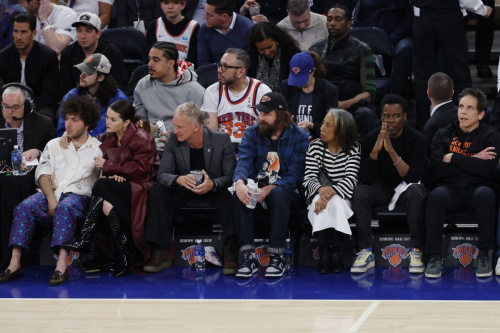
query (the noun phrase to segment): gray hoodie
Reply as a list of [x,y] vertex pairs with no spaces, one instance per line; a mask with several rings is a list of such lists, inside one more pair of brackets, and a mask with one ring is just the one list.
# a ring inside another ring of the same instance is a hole
[[310,12],[310,24],[305,31],[301,32],[295,28],[291,21],[289,16],[286,17],[281,21],[277,24],[277,26],[287,31],[291,36],[297,40],[302,51],[308,51],[310,46],[316,41],[326,38],[329,36],[328,30],[326,25],[327,21],[326,17],[322,15],[316,13]]
[[197,81],[197,74],[187,69],[174,80],[167,83],[162,83],[155,79],[151,79],[149,74],[139,81],[134,91],[134,105],[137,114],[144,120],[148,120],[155,123],[159,120],[163,120],[167,129],[172,130],[173,126],[172,120],[175,111],[179,105],[189,101],[195,103],[199,108],[203,103],[203,99],[205,90]]

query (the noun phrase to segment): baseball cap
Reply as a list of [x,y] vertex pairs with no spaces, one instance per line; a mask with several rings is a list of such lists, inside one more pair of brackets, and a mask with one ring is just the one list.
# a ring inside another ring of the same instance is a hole
[[275,92],[269,92],[263,96],[259,104],[255,105],[255,108],[260,111],[265,113],[269,113],[275,110],[288,111],[288,105],[286,100],[284,96],[279,93]]
[[111,65],[107,57],[100,53],[96,53],[86,57],[82,63],[75,65],[80,71],[86,74],[90,75],[96,72],[100,72],[105,74],[109,74],[111,69]]
[[315,67],[313,59],[311,55],[307,52],[301,52],[294,55],[290,61],[290,72],[288,80],[288,84],[291,86],[304,86],[308,83],[310,73]]
[[94,28],[99,31],[101,28],[101,21],[99,17],[95,14],[90,12],[84,12],[78,16],[78,19],[72,25],[72,27],[76,27],[82,25],[82,24],[88,26],[92,28]]

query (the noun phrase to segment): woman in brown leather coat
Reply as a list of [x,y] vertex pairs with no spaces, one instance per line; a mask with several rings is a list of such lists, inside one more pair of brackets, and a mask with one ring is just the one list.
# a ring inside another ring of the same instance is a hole
[[148,190],[155,184],[159,162],[154,141],[150,134],[134,125],[135,109],[129,101],[120,100],[111,104],[107,111],[106,122],[106,132],[97,138],[102,142],[100,147],[103,153],[103,158],[95,158],[94,166],[102,168],[102,175],[106,177],[98,180],[93,187],[91,200],[87,216],[80,235],[71,243],[65,246],[76,251],[86,251],[89,247],[92,233],[102,211],[107,217],[107,225],[115,251],[115,276],[119,277],[125,274],[127,269],[131,264],[130,253],[128,245],[134,244],[141,254],[140,258],[134,258],[135,264],[140,265],[149,259],[149,252],[144,237]]

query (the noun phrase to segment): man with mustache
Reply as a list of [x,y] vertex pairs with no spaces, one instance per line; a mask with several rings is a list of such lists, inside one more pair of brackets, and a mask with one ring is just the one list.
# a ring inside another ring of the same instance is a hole
[[254,236],[254,220],[253,213],[261,209],[260,205],[254,210],[245,207],[252,202],[248,192],[247,181],[251,179],[258,183],[261,192],[258,198],[258,203],[266,205],[270,215],[270,228],[269,243],[267,250],[270,254],[270,263],[266,270],[265,278],[278,278],[282,276],[285,270],[283,256],[288,227],[288,223],[292,208],[299,205],[300,196],[296,191],[301,185],[304,177],[306,152],[309,144],[308,134],[293,123],[285,98],[279,93],[271,92],[264,95],[259,104],[254,107],[260,111],[258,124],[247,129],[239,146],[239,158],[233,177],[235,193],[232,198],[233,217],[237,227],[240,251],[244,257],[236,275],[239,278],[251,278],[258,270],[258,263],[254,255],[255,251]]

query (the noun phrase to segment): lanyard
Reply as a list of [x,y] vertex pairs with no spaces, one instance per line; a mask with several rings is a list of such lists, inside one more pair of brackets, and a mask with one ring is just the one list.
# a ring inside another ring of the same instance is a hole
[[137,8],[138,20],[136,21],[140,22],[140,9],[139,0],[135,0]]

